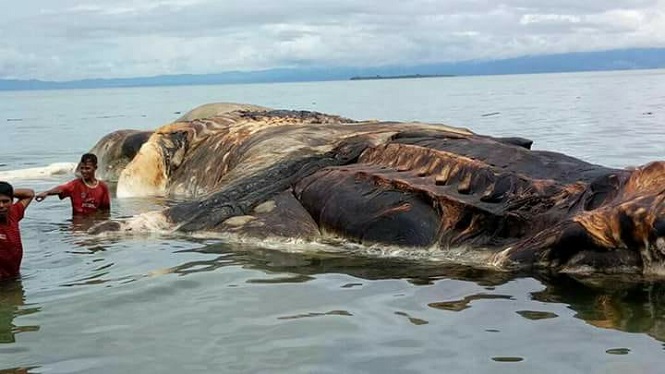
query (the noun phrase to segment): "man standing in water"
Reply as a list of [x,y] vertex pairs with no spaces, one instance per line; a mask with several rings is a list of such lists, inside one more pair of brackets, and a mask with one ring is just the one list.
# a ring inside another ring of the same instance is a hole
[[69,197],[71,200],[73,216],[89,215],[98,212],[106,212],[110,211],[110,196],[108,186],[103,182],[96,179],[95,174],[97,167],[97,159],[96,155],[89,153],[85,153],[81,158],[79,165],[79,170],[81,177],[64,184],[40,193],[36,195],[36,200],[39,202],[49,195],[57,195],[62,199]]
[[[0,182],[0,280],[7,278],[16,277],[19,273],[23,252],[19,226],[19,222],[24,216],[25,210],[32,200],[35,195],[34,191],[30,189],[13,189],[12,185],[6,182]],[[14,199],[19,199],[15,204]]]

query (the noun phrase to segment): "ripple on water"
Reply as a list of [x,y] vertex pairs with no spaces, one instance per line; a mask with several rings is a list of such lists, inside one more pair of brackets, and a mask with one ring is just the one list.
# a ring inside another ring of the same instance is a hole
[[428,306],[437,309],[452,311],[462,311],[471,307],[471,302],[477,300],[490,300],[494,299],[513,300],[513,297],[509,295],[500,295],[480,293],[478,294],[467,296],[460,300],[441,302],[429,303]]
[[6,369],[0,369],[0,374],[22,374],[39,373],[36,370],[40,368],[39,366],[34,366],[30,367],[18,367]]
[[[21,353],[24,352],[28,352],[29,350],[28,348],[24,347],[1,346],[0,346],[0,355]],[[0,374],[4,373],[1,369]]]
[[322,313],[320,312],[314,312],[296,315],[290,316],[285,316],[279,317],[276,319],[283,320],[309,318],[327,316],[354,316],[350,312],[342,310],[334,310],[327,312]]
[[524,310],[520,311],[516,311],[516,313],[525,318],[531,320],[539,320],[557,318],[558,316],[557,314],[549,312],[539,311],[535,311]]
[[364,285],[361,283],[348,283],[343,285],[342,284],[341,288],[349,288],[358,287]]
[[409,322],[413,324],[418,326],[421,325],[429,324],[429,321],[422,319],[413,317],[407,314],[408,313],[401,312],[397,311],[399,312],[395,312],[395,315],[403,316],[408,318]]
[[608,354],[615,355],[626,355],[630,353],[630,349],[626,348],[613,348],[611,349],[606,350],[607,355]]
[[520,357],[516,357],[506,356],[504,357],[500,356],[498,357],[492,357],[492,360],[498,362],[511,363],[524,361],[524,358]]
[[95,372],[104,367],[108,359],[103,359],[100,357],[83,357],[81,358],[73,358],[52,363],[45,365],[41,368],[44,373],[74,373]]
[[246,283],[255,284],[271,284],[294,283],[302,283],[310,281],[315,279],[314,277],[306,275],[292,275],[294,276],[279,277],[275,278],[261,279],[250,279],[246,281]]

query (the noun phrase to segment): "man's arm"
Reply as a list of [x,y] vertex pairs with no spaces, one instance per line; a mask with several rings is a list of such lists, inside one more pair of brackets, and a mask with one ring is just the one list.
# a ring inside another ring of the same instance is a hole
[[35,196],[35,194],[34,190],[30,189],[20,188],[22,189],[15,189],[14,192],[14,198],[18,199],[18,203],[19,203],[23,204],[24,208],[28,208],[27,207],[31,202]]
[[41,202],[42,200],[48,196],[61,194],[63,191],[62,186],[57,186],[55,187],[50,189],[46,191],[41,192],[36,195],[35,199],[37,202]]

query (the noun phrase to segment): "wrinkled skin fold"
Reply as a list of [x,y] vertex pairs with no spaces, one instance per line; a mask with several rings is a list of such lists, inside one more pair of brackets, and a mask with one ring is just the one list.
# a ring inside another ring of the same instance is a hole
[[[93,149],[102,160],[101,177],[117,180],[117,196],[168,195],[187,197],[185,202],[158,213],[162,227],[183,232],[228,232],[262,238],[271,236],[294,237],[315,240],[323,235],[334,235],[365,244],[380,244],[442,250],[458,247],[473,248],[486,253],[485,264],[505,268],[550,268],[554,271],[665,274],[665,161],[656,161],[634,169],[614,169],[588,163],[563,154],[531,150],[531,140],[519,138],[492,138],[463,129],[434,124],[366,121],[362,122],[315,112],[278,110],[239,104],[208,104],[153,132],[122,130],[105,136]],[[93,231],[141,229],[126,222],[107,222]]]

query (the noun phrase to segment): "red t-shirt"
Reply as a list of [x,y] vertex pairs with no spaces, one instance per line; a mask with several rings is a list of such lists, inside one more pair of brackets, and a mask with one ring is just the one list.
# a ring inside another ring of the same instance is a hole
[[85,215],[97,212],[110,209],[110,197],[107,185],[99,180],[97,186],[92,188],[87,186],[81,179],[75,179],[59,187],[60,191],[59,195],[60,199],[71,198],[72,208],[74,215]]
[[19,221],[24,217],[25,207],[22,203],[16,203],[11,205],[8,211],[6,223],[0,223],[0,279],[18,276],[23,253],[19,225]]

